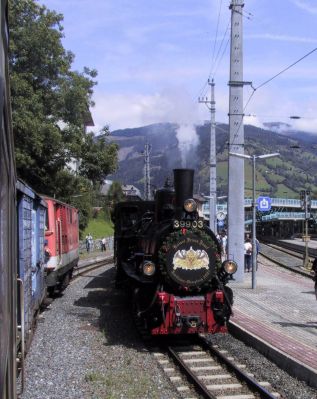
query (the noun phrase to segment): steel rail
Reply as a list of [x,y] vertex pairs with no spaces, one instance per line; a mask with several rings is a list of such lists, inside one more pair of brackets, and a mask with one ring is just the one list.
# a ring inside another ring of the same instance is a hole
[[[295,243],[287,243],[282,241],[276,240],[272,240],[267,239],[263,240],[260,240],[265,244],[271,244],[279,246],[279,247],[291,250],[302,255],[305,253],[305,247],[303,246],[302,248],[300,247]],[[317,255],[317,249],[313,248],[308,248],[309,254],[310,257],[315,258]]]
[[301,275],[308,278],[313,279],[313,275],[309,272],[299,268],[292,266],[286,265],[286,264],[281,262],[275,258],[271,256],[260,251],[261,256],[262,256],[270,261],[283,268],[293,272]]
[[203,398],[210,399],[216,399],[217,397],[207,390],[205,386],[196,376],[185,363],[172,347],[168,346],[167,349],[169,354],[174,360],[181,369],[188,379],[194,386],[195,388]]
[[97,269],[105,265],[109,264],[113,262],[113,257],[109,257],[96,261],[95,260],[83,266],[75,267],[74,270],[73,276],[71,281],[72,281],[82,276],[89,277],[99,277],[97,276],[87,276],[86,273],[93,270]]
[[[296,249],[285,248],[287,247],[278,246],[278,244],[268,242],[263,244],[269,247],[270,248],[275,249],[279,251],[292,256],[295,258],[302,260],[303,258],[303,253],[300,252],[295,250]],[[264,252],[260,250],[260,254]]]
[[209,343],[201,336],[198,337],[199,343],[205,350],[209,351],[209,353],[218,358],[223,363],[224,363],[229,370],[236,374],[237,377],[248,385],[251,390],[255,391],[255,393],[259,394],[262,399],[276,399],[276,396],[272,394],[257,382],[254,378],[250,377],[247,373],[242,370],[230,360],[219,351],[215,348]]

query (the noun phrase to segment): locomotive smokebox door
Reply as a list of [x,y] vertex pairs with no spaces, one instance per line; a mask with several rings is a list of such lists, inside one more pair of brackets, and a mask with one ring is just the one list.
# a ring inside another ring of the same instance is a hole
[[166,258],[166,267],[169,278],[174,282],[182,286],[194,288],[195,287],[200,287],[206,283],[210,282],[216,273],[216,261],[215,252],[210,242],[206,237],[193,234],[188,234],[177,238],[179,239],[172,243],[167,247]]

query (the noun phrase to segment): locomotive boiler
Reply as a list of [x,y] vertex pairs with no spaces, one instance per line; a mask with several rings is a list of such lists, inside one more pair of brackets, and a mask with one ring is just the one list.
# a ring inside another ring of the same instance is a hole
[[116,285],[130,288],[132,293],[132,302],[137,324],[152,335],[208,333],[227,332],[227,323],[232,312],[233,295],[231,289],[226,284],[237,269],[237,264],[230,260],[221,261],[221,249],[215,235],[198,215],[197,204],[193,198],[193,187],[194,171],[190,169],[174,169],[174,189],[167,183],[164,188],[156,191],[154,201],[128,201],[117,204],[114,210],[113,219],[115,225],[114,248],[116,271]]

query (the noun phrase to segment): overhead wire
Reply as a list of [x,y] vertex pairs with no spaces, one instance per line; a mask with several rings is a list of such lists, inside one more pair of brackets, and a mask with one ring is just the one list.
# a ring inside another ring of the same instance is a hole
[[[202,97],[206,96],[208,85],[208,80],[210,79],[212,71],[219,54],[220,50],[219,48],[216,56],[215,58],[216,45],[218,38],[219,25],[222,7],[223,0],[220,0],[220,4],[218,14],[217,20],[215,37],[212,54],[211,61],[211,65],[209,75],[207,80],[206,80],[201,88],[197,97]],[[223,36],[221,43],[221,48],[224,38],[224,37]]]
[[[211,60],[210,72],[209,73],[208,78],[204,83],[199,92],[198,97],[204,97],[207,95],[208,85],[208,81],[215,79],[215,76],[227,50],[230,41],[230,37],[228,38],[224,47],[223,46],[226,37],[230,31],[230,23],[231,19],[229,16],[227,26],[222,38],[220,45],[218,48],[216,56],[215,55],[216,45],[218,38],[220,18],[222,9],[223,0],[221,0],[219,8],[217,21],[215,38],[213,48]],[[254,16],[250,13],[246,13],[244,10],[242,14],[244,18],[250,19]],[[220,54],[220,59],[219,57]]]
[[254,90],[256,90],[262,87],[270,82],[274,79],[282,74],[291,68],[304,59],[310,55],[317,50],[317,47],[306,54],[302,57],[275,75],[258,86],[259,87],[254,88]]
[[214,57],[216,44],[218,36],[218,32],[219,26],[220,17],[222,6],[222,0],[221,0],[219,9],[217,21],[216,32],[214,43],[212,55],[212,59],[211,61],[213,64],[214,60]]
[[243,116],[246,109],[256,91],[264,86],[294,66],[317,50],[317,47],[312,50],[291,64],[276,74],[259,85],[260,86],[254,87],[251,83],[251,87],[253,90],[246,103],[243,109],[241,120],[238,127],[237,128],[236,132],[234,133],[234,137],[233,142],[229,144],[231,145],[235,145],[234,141],[241,126],[243,120]]
[[213,74],[212,79],[214,79],[219,66],[220,66],[220,64],[223,58],[229,44],[230,38],[228,38],[228,39],[225,46],[223,51],[221,57],[219,58],[214,71]]

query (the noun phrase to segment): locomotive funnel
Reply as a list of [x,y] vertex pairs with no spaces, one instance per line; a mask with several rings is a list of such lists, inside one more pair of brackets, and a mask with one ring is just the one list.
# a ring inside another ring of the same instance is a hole
[[194,169],[174,169],[174,178],[175,198],[176,216],[181,217],[183,210],[184,201],[189,198],[193,198],[193,193]]

